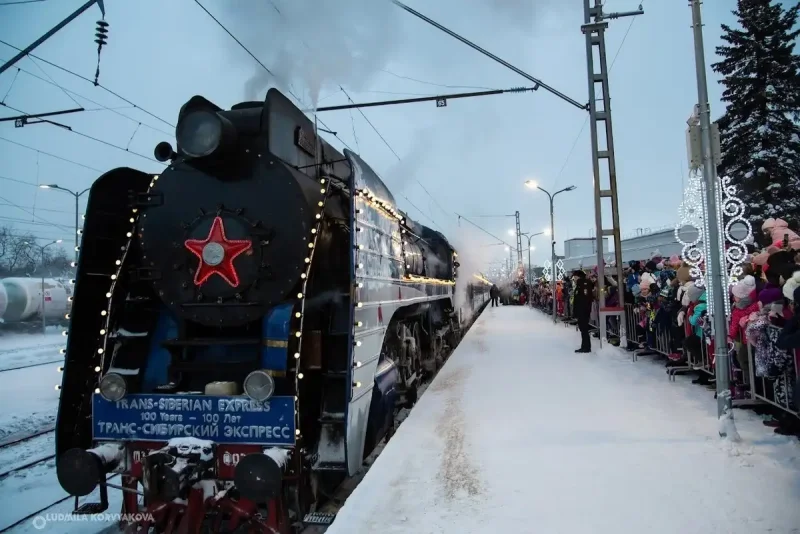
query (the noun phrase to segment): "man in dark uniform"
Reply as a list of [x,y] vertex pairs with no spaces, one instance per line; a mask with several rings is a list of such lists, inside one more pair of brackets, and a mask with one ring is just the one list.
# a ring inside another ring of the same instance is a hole
[[491,307],[499,306],[498,301],[499,290],[496,285],[493,284],[490,289]]
[[575,270],[572,277],[574,290],[573,309],[574,316],[577,318],[579,329],[581,333],[581,347],[574,352],[579,353],[587,353],[591,352],[591,344],[589,332],[589,324],[593,299],[593,286],[591,281],[587,279],[585,273],[581,270]]

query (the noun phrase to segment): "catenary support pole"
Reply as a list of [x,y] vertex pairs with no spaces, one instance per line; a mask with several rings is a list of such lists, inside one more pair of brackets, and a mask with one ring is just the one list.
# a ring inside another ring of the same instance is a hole
[[[621,296],[624,286],[616,175],[616,171],[606,48],[604,34],[609,24],[604,20],[643,14],[642,9],[632,12],[603,14],[601,0],[584,0],[584,23],[581,28],[586,40],[587,69],[588,75],[590,124],[594,186],[597,252],[598,304],[599,343],[602,347],[602,341],[606,334],[606,319],[608,315],[618,315],[621,346],[626,345],[625,313]],[[617,307],[607,308],[605,304],[605,274],[603,241],[606,236],[613,236],[616,268],[616,275],[620,299]],[[604,197],[610,199],[612,228],[606,230],[603,226],[602,205]],[[598,122],[603,122],[605,127],[605,148],[599,145]],[[608,171],[608,183],[601,183],[602,175],[600,171],[601,161],[605,159]],[[594,50],[596,46],[598,50],[599,73],[595,68]],[[597,84],[601,84],[601,108],[598,109]]]
[[522,248],[522,238],[520,220],[520,212],[516,210],[515,214],[516,226],[516,233],[518,264],[518,268],[521,268],[523,263]]
[[720,236],[717,223],[719,214],[716,195],[719,185],[712,153],[710,106],[709,102],[703,39],[701,5],[701,0],[690,0],[694,39],[698,100],[703,160],[702,166],[706,193],[706,211],[709,220],[706,225],[708,232],[708,253],[706,272],[707,285],[710,290],[712,303],[712,325],[713,331],[718,413],[720,436],[736,440],[740,439],[733,419],[732,402],[729,381],[730,365],[727,348],[727,329],[724,298],[728,298],[727,287],[722,265]]
[[554,231],[554,195],[548,194],[550,205],[550,230],[551,252],[551,277],[552,307],[552,318],[554,325],[557,321],[557,273],[555,247],[556,241]]

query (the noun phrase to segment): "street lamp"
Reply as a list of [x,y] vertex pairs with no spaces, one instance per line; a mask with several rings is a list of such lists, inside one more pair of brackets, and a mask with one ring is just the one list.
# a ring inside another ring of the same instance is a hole
[[551,239],[551,248],[552,278],[552,285],[551,289],[552,293],[553,307],[552,314],[554,323],[556,323],[557,306],[556,299],[556,270],[555,247],[556,242],[554,235],[554,197],[561,193],[576,190],[575,186],[571,185],[552,194],[542,188],[533,180],[526,180],[525,185],[532,189],[538,189],[548,195],[550,206],[550,224],[549,235]]
[[46,189],[53,189],[63,191],[72,195],[75,199],[75,267],[77,268],[79,244],[79,234],[80,236],[79,227],[79,198],[92,188],[87,188],[79,193],[55,184],[44,185],[44,184],[39,186],[39,188]]
[[41,246],[34,242],[23,242],[24,245],[40,248],[42,273],[41,278],[41,311],[42,319],[43,335],[46,335],[45,301],[45,275],[44,271],[45,257],[45,251],[49,246],[62,243],[63,240],[59,239],[47,244],[48,245]]

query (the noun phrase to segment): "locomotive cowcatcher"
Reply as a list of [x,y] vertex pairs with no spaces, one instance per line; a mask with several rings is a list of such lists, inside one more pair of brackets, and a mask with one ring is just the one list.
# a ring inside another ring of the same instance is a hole
[[[394,430],[396,409],[415,404],[419,382],[438,368],[461,336],[453,302],[458,256],[442,234],[413,221],[397,208],[392,194],[365,161],[349,150],[339,153],[319,136],[316,126],[279,91],[271,89],[264,102],[245,102],[223,110],[199,95],[181,107],[176,129],[177,148],[160,142],[154,155],[167,166],[159,176],[124,167],[108,171],[94,182],[88,200],[68,336],[56,432],[57,475],[61,486],[76,499],[76,513],[95,513],[108,508],[108,488],[122,491],[123,528],[130,532],[224,532],[246,527],[253,532],[289,534],[312,522],[329,522],[333,516],[316,513],[346,477],[354,474],[377,444]],[[88,495],[99,496],[99,502],[78,502]]]

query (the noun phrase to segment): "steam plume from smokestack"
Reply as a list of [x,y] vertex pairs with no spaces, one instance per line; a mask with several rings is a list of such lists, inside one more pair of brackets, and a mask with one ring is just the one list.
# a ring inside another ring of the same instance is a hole
[[389,1],[371,0],[343,0],[329,1],[311,0],[271,1],[234,0],[226,2],[227,18],[235,21],[230,25],[235,28],[240,39],[276,76],[270,76],[259,65],[245,85],[246,98],[250,100],[261,99],[270,84],[286,91],[290,83],[310,97],[312,107],[316,107],[321,90],[345,85],[357,91],[365,87],[371,79],[387,62],[398,34],[396,9]]

